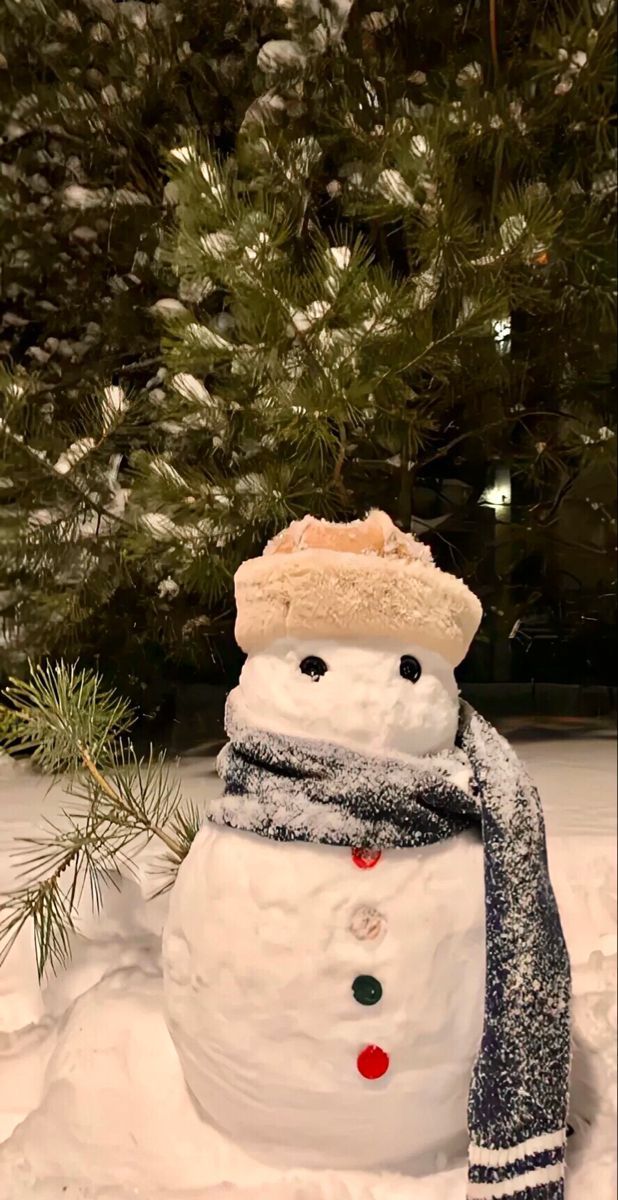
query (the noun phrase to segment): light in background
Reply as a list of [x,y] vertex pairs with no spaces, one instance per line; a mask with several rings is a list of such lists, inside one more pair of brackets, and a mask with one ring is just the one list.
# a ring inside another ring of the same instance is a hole
[[494,469],[494,477],[492,483],[486,487],[479,500],[480,504],[495,508],[497,516],[499,510],[509,508],[511,504],[511,478],[510,467],[498,463]]

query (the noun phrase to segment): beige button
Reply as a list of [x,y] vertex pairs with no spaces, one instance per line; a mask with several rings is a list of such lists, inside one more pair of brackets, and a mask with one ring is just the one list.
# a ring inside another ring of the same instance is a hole
[[382,937],[386,931],[387,924],[386,919],[377,909],[369,906],[360,906],[353,914],[350,921],[349,928],[353,935],[359,940],[376,941]]

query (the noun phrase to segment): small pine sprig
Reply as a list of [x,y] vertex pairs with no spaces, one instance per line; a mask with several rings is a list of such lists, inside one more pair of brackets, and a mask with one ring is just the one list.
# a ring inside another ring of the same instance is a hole
[[55,823],[48,819],[34,836],[20,839],[14,855],[20,867],[21,886],[0,897],[0,966],[24,927],[31,921],[33,925],[37,968],[40,979],[48,968],[55,971],[69,962],[79,906],[87,887],[94,911],[100,909],[104,886],[114,885],[119,867],[131,870],[131,850],[138,841],[158,840],[165,847],[161,869],[166,876],[160,892],[169,888],[199,828],[199,814],[194,805],[183,802],[178,784],[171,779],[164,755],[151,750],[146,758],[138,756],[127,734],[135,718],[129,704],[113,691],[105,689],[99,674],[63,663],[32,666],[27,680],[12,680],[5,693],[9,705],[0,710],[0,748],[16,758],[27,754],[44,774],[61,778],[65,793],[73,799]]

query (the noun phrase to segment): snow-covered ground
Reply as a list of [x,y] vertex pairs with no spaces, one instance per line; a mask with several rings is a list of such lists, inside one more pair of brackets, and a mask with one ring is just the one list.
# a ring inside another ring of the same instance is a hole
[[[156,883],[149,874],[149,857],[143,854],[139,879],[122,879],[120,890],[108,892],[104,912],[96,918],[85,912],[71,967],[39,989],[29,936],[22,937],[0,974],[0,1200],[253,1200],[464,1200],[465,1167],[439,1170],[422,1179],[382,1173],[280,1171],[258,1164],[203,1124],[191,1106],[161,1012],[160,939],[166,908],[165,898],[145,899]],[[614,1200],[616,1173],[616,841],[615,742],[611,737],[530,741],[517,746],[540,787],[547,820],[550,866],[572,960],[575,999],[572,1116],[575,1133],[569,1141],[568,1200]],[[15,876],[9,853],[16,837],[29,834],[42,815],[53,816],[61,797],[27,769],[4,760],[0,765],[0,891],[10,886]],[[211,759],[187,758],[180,766],[184,793],[202,804],[218,785]]]

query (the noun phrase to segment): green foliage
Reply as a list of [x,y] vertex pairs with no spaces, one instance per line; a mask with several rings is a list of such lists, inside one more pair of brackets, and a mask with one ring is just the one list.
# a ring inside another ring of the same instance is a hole
[[[18,670],[25,654],[73,653],[114,664],[119,678],[151,684],[166,656],[204,671],[232,616],[232,573],[277,527],[306,512],[347,519],[379,504],[405,528],[432,536],[432,547],[445,567],[465,573],[486,603],[488,637],[504,641],[513,621],[541,604],[561,612],[577,580],[582,616],[598,617],[597,596],[610,591],[615,534],[613,405],[615,278],[614,0],[520,5],[493,31],[490,5],[339,3],[179,4],[100,0],[10,2],[1,45],[10,68],[0,90],[11,132],[0,196],[0,225],[9,253],[2,420],[5,459],[0,490],[1,602],[7,664]],[[511,472],[508,549],[483,499],[498,464]],[[529,588],[517,584],[517,571],[528,563]]]
[[194,805],[184,803],[161,754],[139,757],[130,741],[122,737],[134,719],[128,703],[104,688],[98,675],[61,663],[31,669],[27,681],[15,681],[5,694],[10,706],[2,711],[0,749],[17,756],[29,751],[30,761],[48,775],[60,775],[71,804],[63,810],[57,822],[46,821],[40,834],[19,840],[14,855],[20,866],[21,887],[0,898],[0,965],[23,928],[32,922],[39,975],[65,964],[70,957],[72,937],[76,932],[78,910],[86,886],[94,909],[100,908],[103,887],[116,884],[119,869],[131,870],[131,855],[136,846],[155,838],[161,842],[165,853],[159,867],[164,879],[163,888],[169,887],[197,832],[200,817]]
[[72,774],[83,765],[84,749],[90,754],[95,762],[106,752],[109,740],[121,734],[130,727],[133,717],[128,703],[111,692],[102,689],[100,678],[92,672],[78,670],[77,665],[31,666],[29,679],[13,681],[4,693],[12,707],[3,711],[2,737],[4,748],[14,754],[30,752],[33,763],[46,774]]

